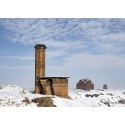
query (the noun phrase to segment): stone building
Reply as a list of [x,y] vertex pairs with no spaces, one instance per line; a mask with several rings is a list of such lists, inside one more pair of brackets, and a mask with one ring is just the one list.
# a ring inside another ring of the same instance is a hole
[[107,85],[105,83],[103,86],[103,89],[108,89]]
[[76,89],[89,90],[94,90],[94,85],[91,80],[85,79],[81,79],[83,80],[79,80],[79,81],[76,85]]
[[43,44],[38,44],[34,47],[35,49],[35,93],[49,95],[55,95],[61,97],[68,98],[68,78],[70,77],[45,77],[45,50],[47,47]]

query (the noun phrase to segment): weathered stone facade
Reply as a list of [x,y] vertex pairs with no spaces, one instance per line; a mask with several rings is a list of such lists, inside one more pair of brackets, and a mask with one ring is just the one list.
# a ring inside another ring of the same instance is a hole
[[42,44],[37,44],[35,47],[35,93],[49,95],[54,95],[65,98],[68,98],[68,78],[70,77],[45,77],[45,52],[46,46]]
[[39,93],[47,95],[55,95],[61,97],[68,98],[68,79],[67,78],[69,77],[43,77],[45,78],[41,78],[40,77],[39,82],[38,84],[39,88],[38,92],[39,90],[38,94]]
[[76,89],[89,90],[93,90],[94,89],[94,85],[91,80],[83,79],[84,80],[80,80],[76,85]]

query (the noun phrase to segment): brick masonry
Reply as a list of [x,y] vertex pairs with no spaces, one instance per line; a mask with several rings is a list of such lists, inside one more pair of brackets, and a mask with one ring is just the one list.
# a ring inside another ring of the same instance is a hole
[[48,78],[44,77],[46,78],[41,78],[39,83],[41,87],[40,86],[39,93],[47,95],[54,95],[65,98],[68,98],[68,79],[66,78],[61,77],[63,78],[60,77],[48,77],[50,78],[46,77]]
[[84,80],[79,80],[79,81],[76,85],[76,89],[89,90],[93,90],[94,89],[94,85],[91,80],[86,80],[88,79]]
[[45,77],[45,52],[46,46],[42,44],[38,44],[34,47],[35,49],[35,93],[49,95],[54,95],[65,98],[68,98],[68,77]]

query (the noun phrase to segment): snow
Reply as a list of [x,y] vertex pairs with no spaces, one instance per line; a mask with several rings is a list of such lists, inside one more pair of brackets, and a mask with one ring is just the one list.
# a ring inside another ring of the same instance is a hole
[[[52,101],[53,99],[53,104],[57,106],[58,107],[125,107],[125,102],[124,104],[125,98],[125,90],[95,90],[87,91],[75,89],[69,89],[69,99],[57,97],[57,96],[46,95],[38,94],[34,94],[33,95],[32,90],[22,88],[18,86],[14,85],[0,85],[0,107],[27,107],[25,106],[32,107],[37,107],[37,104],[31,101],[31,100],[35,98],[46,97],[51,97]],[[119,103],[119,101],[120,100],[124,103]],[[29,100],[30,103],[29,103],[25,100]]]
[[[86,91],[82,90],[70,89],[69,91],[69,95],[73,100],[82,104],[85,105],[92,107],[117,107],[117,106],[119,107],[120,106],[125,107],[125,104],[119,104],[118,101],[121,100],[125,100],[125,90],[94,90]],[[88,94],[88,98],[87,96]],[[93,94],[93,98],[92,96]]]
[[53,98],[54,104],[59,107],[83,107],[84,105],[75,101],[74,101],[70,99],[68,99],[56,97],[57,98]]
[[18,107],[23,106],[21,107],[26,106],[36,106],[36,105],[35,103],[31,103],[27,104],[27,103],[23,101],[27,98],[30,100],[34,98],[40,97],[44,95],[36,94],[32,94],[28,89],[24,89],[18,86],[14,85],[7,85],[5,86],[0,86],[1,90],[0,88],[0,106],[3,106],[1,107],[5,106],[8,107],[6,106],[11,107]]

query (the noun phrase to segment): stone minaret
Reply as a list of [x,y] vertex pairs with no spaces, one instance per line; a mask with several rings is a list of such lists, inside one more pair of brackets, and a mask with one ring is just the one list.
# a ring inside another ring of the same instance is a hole
[[45,49],[47,48],[46,45],[42,44],[36,44],[34,48],[35,48],[35,93],[39,93],[39,89],[38,85],[39,81],[39,78],[45,77]]

